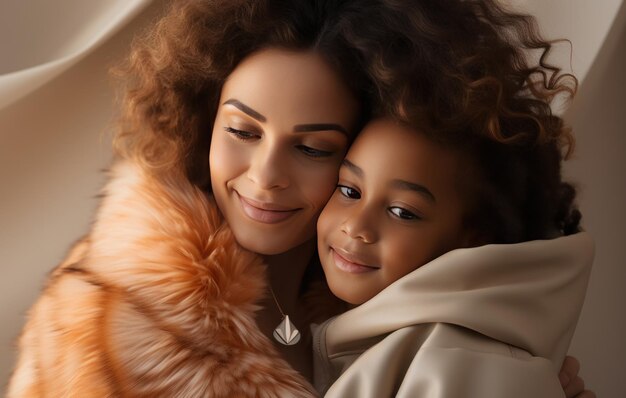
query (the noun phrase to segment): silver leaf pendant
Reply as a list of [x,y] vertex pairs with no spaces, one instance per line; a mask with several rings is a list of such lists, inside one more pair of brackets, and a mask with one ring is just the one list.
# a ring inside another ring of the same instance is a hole
[[287,314],[283,319],[281,323],[277,326],[273,333],[274,338],[280,343],[284,345],[293,345],[299,342],[301,337],[300,333],[290,320]]

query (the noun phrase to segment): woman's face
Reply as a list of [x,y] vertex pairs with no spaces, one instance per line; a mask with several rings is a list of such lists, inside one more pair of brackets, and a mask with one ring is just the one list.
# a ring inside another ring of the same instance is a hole
[[276,49],[266,49],[253,54],[243,60],[228,78],[223,87],[213,130],[210,151],[210,165],[212,189],[218,205],[238,241],[244,248],[260,254],[271,255],[283,253],[300,245],[314,237],[318,216],[337,184],[338,169],[345,154],[358,117],[359,103],[333,69],[316,52],[294,52]]

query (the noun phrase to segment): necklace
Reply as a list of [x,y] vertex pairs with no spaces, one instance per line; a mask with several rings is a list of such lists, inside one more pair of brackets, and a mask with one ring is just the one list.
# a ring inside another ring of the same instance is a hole
[[289,316],[284,314],[278,302],[271,286],[268,286],[276,305],[283,318],[279,325],[274,329],[273,336],[275,340],[284,345],[294,345],[299,342],[301,337],[300,333],[290,320]]

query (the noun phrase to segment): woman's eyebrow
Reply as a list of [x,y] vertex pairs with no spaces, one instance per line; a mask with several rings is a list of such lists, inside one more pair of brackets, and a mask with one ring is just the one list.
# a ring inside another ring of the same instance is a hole
[[347,136],[349,136],[348,130],[338,124],[328,123],[319,123],[317,124],[303,124],[295,125],[293,131],[296,132],[304,132],[327,131],[333,131],[331,130],[337,131]]
[[[348,130],[338,124],[330,123],[312,123],[310,124],[303,124],[295,125],[293,129],[294,132],[304,132],[327,131],[337,131],[347,136],[349,136]],[[263,123],[267,121],[266,117],[237,99],[229,99],[222,104],[225,105],[231,105],[258,121]]]
[[248,106],[244,104],[240,101],[236,99],[229,99],[222,104],[225,105],[231,105],[237,108],[251,117],[262,123],[266,122],[266,117],[261,114]]
[[416,192],[424,197],[430,201],[436,203],[435,197],[429,189],[423,185],[398,179],[396,179],[391,182],[392,187],[399,189],[412,191]]

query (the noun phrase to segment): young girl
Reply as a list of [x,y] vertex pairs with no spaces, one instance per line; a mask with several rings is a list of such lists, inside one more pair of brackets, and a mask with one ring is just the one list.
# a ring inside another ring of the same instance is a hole
[[[316,356],[316,386],[329,397],[551,397],[564,396],[557,376],[581,309],[593,256],[593,244],[588,234],[579,232],[577,210],[571,209],[571,195],[552,196],[569,210],[564,213],[545,212],[552,204],[539,202],[545,211],[535,211],[531,205],[569,186],[549,177],[558,172],[559,162],[549,158],[555,143],[503,143],[462,134],[443,138],[424,129],[414,129],[385,118],[369,123],[355,141],[341,167],[337,188],[318,220],[318,251],[330,288],[341,299],[359,306],[319,326],[314,341]],[[517,174],[528,178],[507,180]]]

